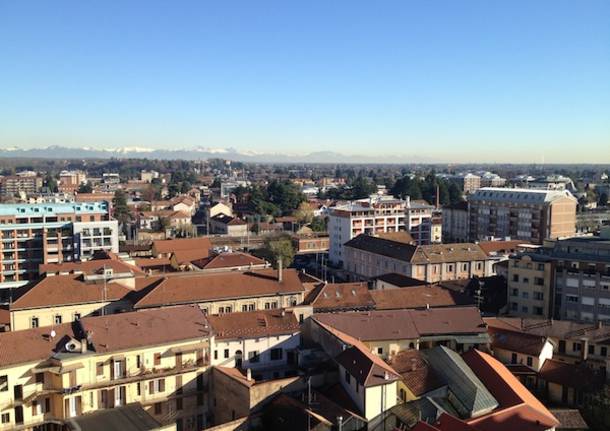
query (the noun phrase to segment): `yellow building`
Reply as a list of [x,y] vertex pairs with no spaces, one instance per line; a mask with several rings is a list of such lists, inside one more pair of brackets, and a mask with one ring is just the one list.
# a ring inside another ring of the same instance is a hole
[[96,317],[84,317],[76,323],[65,323],[51,327],[37,328],[0,334],[0,430],[43,429],[60,429],[66,419],[104,409],[138,402],[156,419],[163,424],[175,423],[177,427],[186,430],[202,429],[207,423],[206,371],[209,361],[209,341],[210,335],[206,318],[198,307],[186,306]]

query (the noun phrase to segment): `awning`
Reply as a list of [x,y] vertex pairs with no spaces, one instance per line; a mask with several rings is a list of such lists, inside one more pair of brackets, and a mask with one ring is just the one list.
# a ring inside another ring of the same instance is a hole
[[179,353],[190,352],[202,349],[207,349],[209,345],[207,342],[200,342],[200,343],[183,346],[178,346],[170,348],[169,351],[173,353]]

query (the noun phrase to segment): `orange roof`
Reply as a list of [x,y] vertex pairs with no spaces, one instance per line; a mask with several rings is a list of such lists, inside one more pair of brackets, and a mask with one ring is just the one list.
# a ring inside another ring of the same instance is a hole
[[222,253],[212,256],[207,259],[204,259],[193,261],[193,264],[203,269],[218,269],[223,268],[246,267],[250,265],[263,265],[267,262],[264,260],[246,253],[238,252],[228,252],[226,253]]
[[270,269],[242,272],[202,273],[185,273],[167,277],[139,301],[135,304],[135,308],[153,307],[174,304],[187,304],[234,298],[246,297],[269,296],[304,292],[304,288],[295,269],[286,269],[283,273],[283,281],[279,283],[276,271]]
[[443,307],[472,304],[472,300],[465,295],[439,286],[412,286],[412,287],[378,290],[371,290],[370,294],[375,303],[375,308],[379,310],[384,310],[410,308]]
[[478,244],[484,252],[488,255],[500,253],[510,253],[519,249],[521,244],[531,244],[527,241],[515,240],[508,240],[506,241],[482,241],[478,243]]
[[287,334],[292,334],[299,331],[300,327],[297,319],[293,312],[287,312],[283,310],[267,310],[263,311],[243,312],[209,316],[208,320],[216,336],[216,339],[225,339],[268,336]]
[[212,369],[223,374],[240,383],[248,387],[250,387],[256,384],[256,381],[253,379],[248,380],[246,375],[240,369],[232,367],[213,366]]
[[[25,363],[44,360],[63,348],[68,338],[73,335],[71,323],[65,323],[60,325],[56,325],[52,327],[43,327],[19,331],[13,331],[0,333],[0,367],[16,364]],[[51,330],[54,330],[56,335],[53,339],[50,336]]]
[[69,275],[58,275],[54,276],[47,276],[36,282],[32,285],[16,300],[11,305],[11,310],[16,310],[32,308],[45,308],[64,305],[102,302],[118,300],[130,293],[130,289],[117,283],[111,282],[107,283],[105,290],[103,284],[86,283],[80,280],[81,276]]
[[137,266],[144,269],[149,267],[160,266],[166,266],[171,264],[170,259],[168,258],[141,258],[139,259],[135,259],[135,262]]
[[312,305],[314,309],[319,310],[347,309],[352,308],[366,309],[374,307],[374,303],[366,283],[356,282],[358,283],[322,283],[311,292],[306,302]]
[[185,264],[189,264],[199,260],[207,258],[209,255],[209,250],[205,249],[191,249],[189,250],[178,250],[173,252],[172,254],[176,261],[179,265]]
[[542,431],[560,424],[547,408],[500,362],[488,354],[474,349],[462,354],[463,359],[499,403],[500,407],[495,411],[477,418],[466,421],[481,431],[512,431],[517,430],[530,431]]
[[89,275],[97,274],[101,274],[104,269],[112,269],[113,272],[118,273],[125,273],[130,272],[140,274],[142,273],[141,269],[135,266],[122,261],[117,258],[113,258],[113,254],[107,259],[95,259],[86,261],[57,263],[49,264],[43,264],[39,265],[39,273],[43,274],[48,273],[58,274],[61,273],[81,273]]

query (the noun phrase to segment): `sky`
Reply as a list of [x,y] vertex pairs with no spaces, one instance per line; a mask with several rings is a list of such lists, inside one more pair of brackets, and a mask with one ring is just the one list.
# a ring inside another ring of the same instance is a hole
[[323,151],[365,156],[386,155],[443,162],[610,162],[610,1],[514,0],[504,2],[484,0],[308,1],[71,1],[0,1],[0,147],[38,148],[53,145],[104,148],[125,147],[170,148],[234,148],[240,151],[300,154]]

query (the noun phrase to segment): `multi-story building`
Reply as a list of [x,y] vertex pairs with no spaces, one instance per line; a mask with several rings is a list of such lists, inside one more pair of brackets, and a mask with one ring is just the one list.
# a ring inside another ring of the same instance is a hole
[[442,234],[443,242],[465,242],[469,241],[469,226],[468,203],[464,201],[454,205],[444,207],[442,213]]
[[347,204],[334,207],[330,209],[328,221],[328,232],[330,237],[329,252],[329,261],[336,265],[340,265],[343,261],[343,245],[350,240],[360,234],[375,234],[401,231],[406,229],[405,218],[406,201],[389,197],[378,196],[367,199],[354,201]]
[[473,193],[481,187],[481,177],[477,175],[470,173],[462,174],[455,175],[450,177],[450,179],[458,184],[463,191],[464,194],[469,194]]
[[484,172],[479,175],[481,176],[480,185],[482,187],[504,187],[507,180],[503,178],[496,174],[489,172]]
[[0,178],[0,194],[4,196],[14,196],[17,194],[24,193],[27,195],[38,193],[42,187],[43,183],[43,179],[33,172],[25,172],[19,174]]
[[407,198],[405,210],[405,225],[406,229],[411,235],[417,245],[427,245],[432,243],[433,229],[433,214],[435,207],[422,200],[411,200]]
[[174,424],[179,429],[203,429],[208,423],[206,400],[207,368],[209,357],[210,330],[206,318],[199,308],[187,306],[95,317],[86,317],[76,322],[0,334],[1,353],[0,358],[0,430],[60,430],[69,419],[100,410],[122,406],[132,403],[140,403],[149,414],[162,424]]
[[545,240],[575,235],[577,199],[568,191],[495,188],[483,188],[468,196],[469,208],[469,233],[471,241],[483,240],[495,237],[500,238],[509,238],[529,241],[535,243],[541,243]]
[[531,252],[522,253],[512,257],[509,264],[508,291],[509,313],[517,315],[530,315],[586,322],[610,320],[610,233],[605,229],[599,237],[579,237],[547,242],[544,246]]
[[492,275],[492,269],[491,260],[477,244],[469,243],[425,245],[418,246],[385,238],[374,237],[367,235],[360,235],[344,245],[344,267],[355,280],[367,280],[388,273],[397,273],[430,283],[435,282],[470,278],[474,276],[483,277]]
[[65,170],[59,173],[59,189],[63,192],[73,192],[77,190],[80,185],[87,182],[87,176],[85,172],[81,171],[69,171]]
[[90,259],[94,252],[102,250],[118,252],[118,226],[117,221],[109,219],[108,208],[106,202],[94,203],[30,204],[8,204],[0,205],[0,287],[18,287],[37,277],[39,264]]

